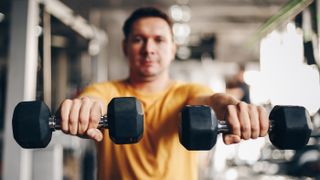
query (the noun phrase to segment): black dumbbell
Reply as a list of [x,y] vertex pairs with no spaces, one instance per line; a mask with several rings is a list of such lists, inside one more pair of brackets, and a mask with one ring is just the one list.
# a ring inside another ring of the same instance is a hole
[[[183,108],[179,133],[179,140],[184,147],[189,150],[210,150],[216,143],[218,133],[222,133],[227,134],[231,133],[231,129],[226,122],[217,120],[213,110],[208,106],[187,106]],[[307,111],[304,107],[296,106],[275,106],[272,110],[269,117],[270,121],[269,134],[269,138],[274,146],[280,149],[300,149],[306,145],[311,135],[312,128],[310,117]]]
[[[16,141],[22,148],[43,148],[47,146],[51,140],[52,135],[52,131],[61,129],[60,118],[51,115],[48,107],[43,101],[30,101],[28,102],[20,102],[15,108],[12,121],[13,134]],[[98,128],[109,128],[109,135],[113,142],[117,144],[126,144],[138,142],[142,137],[144,128],[143,111],[140,102],[134,97],[113,98],[108,105],[107,115],[101,117]]]

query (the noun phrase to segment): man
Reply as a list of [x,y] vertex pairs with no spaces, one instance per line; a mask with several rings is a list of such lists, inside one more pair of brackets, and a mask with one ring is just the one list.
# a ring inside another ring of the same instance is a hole
[[[124,35],[123,50],[129,61],[130,70],[129,77],[124,80],[101,83],[97,83],[87,87],[78,99],[64,101],[61,106],[62,129],[66,133],[74,135],[85,135],[97,141],[98,161],[98,179],[184,179],[197,179],[197,173],[195,152],[188,152],[178,141],[178,115],[183,106],[187,104],[203,104],[210,105],[215,111],[219,119],[226,119],[232,128],[232,134],[223,136],[226,144],[238,143],[242,139],[253,139],[267,135],[269,123],[266,112],[263,108],[241,102],[225,94],[214,93],[207,87],[195,84],[177,82],[169,78],[169,66],[175,55],[176,50],[172,30],[172,23],[166,14],[154,8],[139,8],[126,21],[123,28]],[[100,130],[96,128],[101,115],[106,113],[106,106],[112,97],[135,96],[141,101],[144,110],[145,124],[144,136],[139,143],[130,145],[114,145],[108,137],[107,130]]]

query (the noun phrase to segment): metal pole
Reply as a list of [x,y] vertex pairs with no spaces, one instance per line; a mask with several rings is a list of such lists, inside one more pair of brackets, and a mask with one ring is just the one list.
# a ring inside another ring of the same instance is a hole
[[37,60],[38,50],[38,39],[36,31],[36,28],[38,24],[38,17],[39,7],[36,0],[12,0],[10,35],[10,40],[8,68],[7,93],[5,116],[4,143],[3,162],[3,170],[2,179],[7,180],[31,180],[32,164],[32,151],[23,149],[21,149],[13,139],[12,128],[12,118],[14,107],[19,101],[35,99],[36,89]]
[[50,20],[51,18],[50,14],[46,11],[46,8],[44,8],[43,17],[43,64],[43,80],[44,100],[51,110],[52,101],[51,98],[52,97],[51,90],[51,84],[52,80],[51,75],[51,24]]

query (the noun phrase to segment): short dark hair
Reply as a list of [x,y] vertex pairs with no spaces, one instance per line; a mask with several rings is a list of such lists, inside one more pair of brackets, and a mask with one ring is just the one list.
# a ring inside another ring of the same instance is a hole
[[131,32],[132,25],[138,20],[142,18],[151,17],[157,17],[162,19],[166,21],[168,24],[170,28],[171,33],[173,36],[172,28],[173,24],[172,21],[168,15],[162,11],[154,7],[143,7],[135,10],[126,20],[122,29],[124,34],[125,39],[126,41],[128,37]]

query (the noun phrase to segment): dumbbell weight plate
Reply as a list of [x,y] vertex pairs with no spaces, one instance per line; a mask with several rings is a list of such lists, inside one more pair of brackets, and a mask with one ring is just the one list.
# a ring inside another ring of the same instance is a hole
[[50,115],[50,111],[47,105],[41,101],[31,101],[29,102],[21,102],[15,107],[12,122],[13,132],[14,138],[21,147],[26,148],[32,148],[36,147],[38,148],[42,148],[46,147],[49,143],[51,139],[52,135],[52,131],[49,126],[48,121]]
[[312,130],[312,125],[309,113],[304,107],[298,106],[275,106],[270,113],[269,118],[272,124],[272,128],[269,132],[269,138],[274,146],[280,149],[299,149],[303,147],[307,144],[311,134]]
[[109,135],[113,142],[117,144],[121,144],[136,143],[142,138],[144,129],[144,122],[143,111],[140,102],[134,97],[122,97],[120,98],[113,98],[108,106],[108,114],[107,114],[109,121],[109,131],[110,131]]
[[182,115],[181,120],[182,122],[180,123],[182,127],[179,128],[179,138],[181,143],[186,149],[191,150],[210,150],[216,143],[217,136],[218,132],[217,124],[217,120],[211,120],[216,119],[214,113],[210,107],[206,106],[186,106],[182,109],[181,114]]

